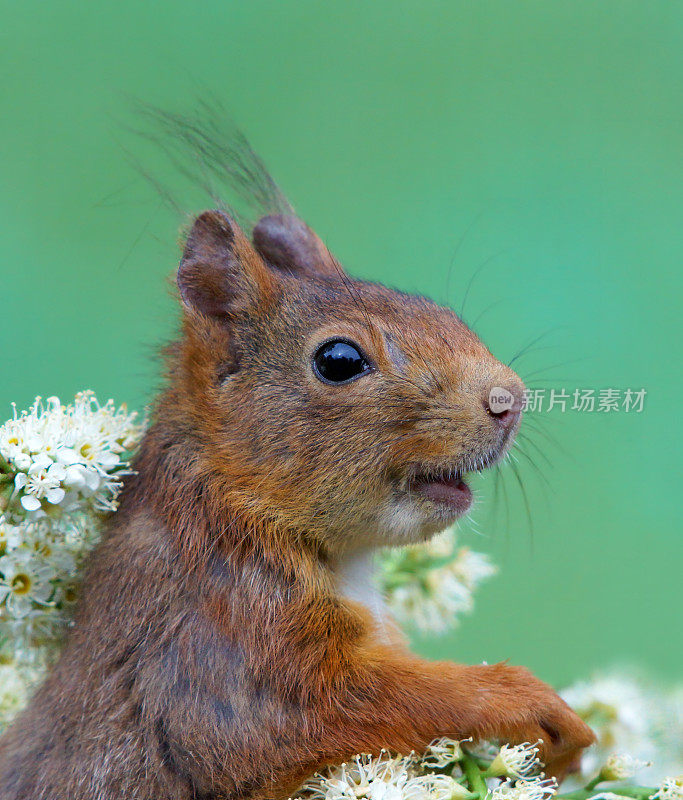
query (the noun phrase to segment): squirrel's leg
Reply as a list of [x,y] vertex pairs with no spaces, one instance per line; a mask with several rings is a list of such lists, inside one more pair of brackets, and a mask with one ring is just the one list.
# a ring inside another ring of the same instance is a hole
[[436,737],[446,735],[454,738],[499,739],[515,743],[543,741],[542,753],[550,773],[560,774],[581,750],[595,740],[592,731],[549,686],[537,679],[526,669],[505,664],[471,666],[425,661],[413,656],[382,652],[378,649],[363,653],[341,695],[328,698],[327,713],[316,720],[320,729],[318,741],[326,750],[324,760],[331,764],[358,752],[378,753],[382,747],[405,753],[414,750],[420,752]]

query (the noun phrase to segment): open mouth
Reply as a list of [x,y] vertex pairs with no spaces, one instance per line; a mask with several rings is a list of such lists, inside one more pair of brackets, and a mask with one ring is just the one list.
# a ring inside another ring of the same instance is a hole
[[434,503],[445,506],[460,514],[468,511],[471,506],[473,497],[470,488],[459,471],[443,471],[419,473],[409,482],[411,493],[417,494]]
[[408,482],[409,492],[459,515],[465,513],[470,509],[473,499],[473,494],[465,479],[469,472],[479,472],[494,462],[496,458],[492,457],[480,461],[476,468],[468,471],[455,466],[419,467],[412,474]]

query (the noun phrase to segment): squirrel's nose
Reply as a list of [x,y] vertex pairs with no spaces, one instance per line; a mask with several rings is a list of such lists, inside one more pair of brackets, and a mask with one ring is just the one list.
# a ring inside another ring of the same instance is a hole
[[520,416],[524,403],[524,390],[521,384],[503,386],[491,386],[484,398],[483,404],[486,411],[503,429],[508,430],[514,427]]
[[513,427],[520,415],[520,412],[507,409],[497,412],[492,411],[488,406],[487,411],[491,417],[492,417],[505,429],[509,429]]

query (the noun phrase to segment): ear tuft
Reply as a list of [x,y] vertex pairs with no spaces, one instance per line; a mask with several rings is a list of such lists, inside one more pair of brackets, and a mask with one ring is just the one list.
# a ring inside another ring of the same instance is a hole
[[254,301],[259,301],[256,295],[267,289],[268,278],[265,266],[237,225],[224,212],[214,210],[204,212],[197,217],[187,238],[177,277],[179,292],[184,303],[207,316],[221,318],[229,316],[233,310],[238,296],[247,295]]
[[302,220],[295,216],[282,214],[263,217],[255,227],[252,236],[254,245],[259,254],[269,263],[282,271],[303,276],[328,275],[338,275],[341,268],[322,241]]
[[204,254],[211,248],[216,250],[233,244],[235,237],[233,229],[233,223],[227,215],[217,210],[210,210],[202,213],[196,219],[186,241],[183,257],[183,260],[190,258],[197,253]]

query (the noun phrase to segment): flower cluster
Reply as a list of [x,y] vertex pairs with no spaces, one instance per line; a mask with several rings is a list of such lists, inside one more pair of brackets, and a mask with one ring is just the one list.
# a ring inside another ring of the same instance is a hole
[[116,408],[112,400],[100,406],[92,392],[84,392],[77,395],[73,404],[63,406],[55,396],[43,403],[39,397],[28,411],[18,414],[0,427],[0,658],[27,662],[40,660],[45,648],[56,643],[69,617],[77,592],[83,558],[97,539],[102,516],[116,509],[123,476],[130,472],[126,454],[137,446],[143,427],[124,406]]
[[142,427],[135,422],[136,413],[129,414],[124,405],[117,409],[112,400],[100,406],[92,392],[82,392],[77,395],[73,404],[64,406],[56,397],[48,398],[44,405],[38,397],[29,411],[17,415],[15,407],[14,417],[0,428],[0,451],[2,471],[9,486],[5,491],[4,516],[8,522],[40,519],[57,511],[66,512],[80,510],[86,505],[97,511],[115,511],[121,476],[129,466],[122,456],[137,445]]
[[440,738],[431,744],[424,754],[403,756],[382,752],[376,759],[367,754],[356,756],[351,762],[329,769],[307,781],[296,796],[305,800],[348,800],[367,797],[371,800],[478,800],[546,800],[557,792],[556,782],[543,776],[535,747],[527,744],[497,749],[486,745],[469,750],[460,742],[446,738]]
[[[594,730],[598,739],[597,744],[584,753],[581,772],[584,777],[597,772],[600,768],[609,770],[611,775],[623,775],[641,782],[648,782],[650,762],[666,773],[683,773],[683,689],[668,691],[652,685],[643,677],[621,673],[612,673],[574,684],[561,692],[562,696]],[[640,760],[618,757],[615,753],[637,753]]]
[[350,762],[331,768],[309,780],[299,791],[298,797],[308,800],[355,800],[362,797],[371,800],[473,800],[476,796],[449,774],[426,772],[421,761],[413,754],[406,757],[382,751],[377,759],[368,754],[358,755]]
[[471,611],[473,607],[473,593],[481,581],[495,574],[496,569],[485,555],[465,548],[457,549],[454,529],[449,530],[425,544],[410,546],[389,552],[382,557],[380,578],[389,608],[400,623],[424,632],[441,633],[456,626],[460,615]]
[[0,665],[0,733],[4,727],[23,707],[27,702],[33,689],[39,681],[43,673],[42,669],[32,664],[19,664],[14,662]]
[[637,761],[626,756],[614,756],[605,763],[596,777],[580,789],[568,794],[558,794],[558,783],[544,774],[537,744],[504,745],[500,747],[485,742],[472,747],[470,740],[459,742],[445,737],[432,743],[424,754],[403,756],[383,751],[375,758],[367,754],[355,756],[351,762],[327,769],[308,780],[296,794],[296,800],[356,800],[363,797],[372,800],[549,800],[553,798],[560,800],[683,800],[683,778],[666,778],[658,787],[610,786],[606,791],[598,788],[600,784],[624,779],[632,776]]

